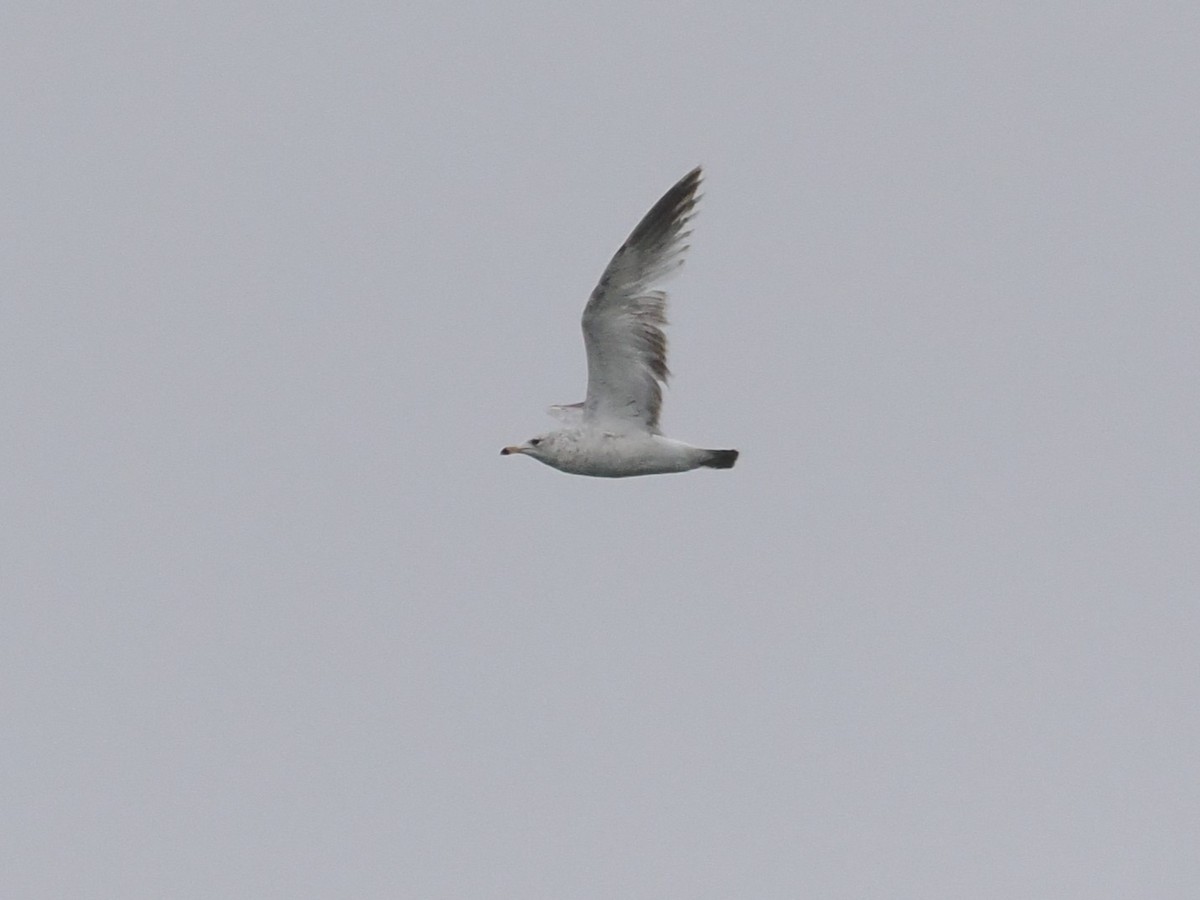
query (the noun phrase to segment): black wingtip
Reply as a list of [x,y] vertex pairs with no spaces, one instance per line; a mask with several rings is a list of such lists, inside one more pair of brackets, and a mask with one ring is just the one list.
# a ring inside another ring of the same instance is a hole
[[737,460],[740,452],[736,450],[711,450],[709,458],[702,464],[705,466],[720,469],[728,469],[733,467]]
[[693,213],[698,199],[697,193],[702,177],[702,166],[697,166],[667,191],[643,218],[627,239],[624,246],[632,246],[663,241],[673,234],[678,234]]

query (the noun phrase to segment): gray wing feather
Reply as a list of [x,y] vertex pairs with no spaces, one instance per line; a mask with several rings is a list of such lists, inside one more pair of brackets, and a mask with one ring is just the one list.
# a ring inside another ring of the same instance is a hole
[[653,286],[682,265],[688,235],[687,226],[694,213],[702,172],[698,166],[668,191],[644,217],[612,259],[586,305],[582,320],[588,363],[588,384],[583,416],[590,421],[608,421],[657,433],[662,399],[662,384],[668,379],[666,325],[667,294]]

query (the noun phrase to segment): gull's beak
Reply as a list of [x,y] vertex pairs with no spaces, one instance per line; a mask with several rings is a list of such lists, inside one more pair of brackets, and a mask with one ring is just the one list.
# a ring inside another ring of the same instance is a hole
[[507,446],[500,451],[501,455],[519,454],[524,452],[522,447],[518,446]]

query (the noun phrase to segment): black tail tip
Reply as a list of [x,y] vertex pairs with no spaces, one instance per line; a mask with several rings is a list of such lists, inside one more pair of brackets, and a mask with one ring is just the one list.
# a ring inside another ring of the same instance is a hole
[[702,464],[705,466],[720,469],[728,469],[733,467],[739,455],[739,451],[735,450],[711,450],[708,459]]

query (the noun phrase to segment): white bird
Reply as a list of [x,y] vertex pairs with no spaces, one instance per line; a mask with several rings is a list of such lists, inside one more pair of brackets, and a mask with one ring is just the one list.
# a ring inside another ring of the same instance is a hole
[[665,317],[667,294],[654,286],[681,266],[690,231],[685,230],[694,212],[702,173],[698,166],[669,190],[642,219],[609,263],[585,308],[582,323],[588,366],[587,398],[581,403],[551,407],[551,412],[565,421],[566,426],[501,450],[501,455],[522,454],[567,473],[601,477],[618,477],[682,472],[701,467],[732,468],[739,451],[703,449],[661,436],[658,425],[662,399],[661,385],[667,380]]

